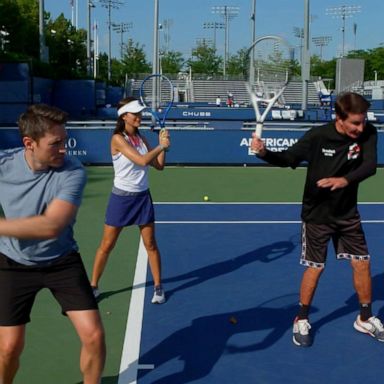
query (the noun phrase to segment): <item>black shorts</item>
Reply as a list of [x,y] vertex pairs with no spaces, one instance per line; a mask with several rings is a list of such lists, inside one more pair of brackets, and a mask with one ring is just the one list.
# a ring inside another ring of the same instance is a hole
[[26,266],[16,262],[0,253],[0,326],[12,326],[25,324],[29,322],[31,310],[37,293],[44,288],[48,288],[52,293],[61,306],[62,312],[64,314],[69,311],[89,310],[98,309],[98,306],[93,294],[83,263],[78,252],[73,252],[70,254],[59,258],[48,265],[42,266]]
[[359,216],[349,219],[327,224],[302,223],[302,249],[300,261],[301,265],[317,268],[323,268],[325,265],[329,240],[332,238],[333,244],[336,254],[337,259],[342,259],[369,260],[369,254],[364,233]]

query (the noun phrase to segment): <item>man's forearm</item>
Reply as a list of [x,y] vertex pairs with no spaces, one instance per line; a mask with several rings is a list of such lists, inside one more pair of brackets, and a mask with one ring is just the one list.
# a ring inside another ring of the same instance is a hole
[[47,218],[43,216],[37,216],[24,218],[12,219],[0,219],[0,236],[14,237],[20,239],[49,239],[57,237],[60,232],[61,228],[53,221]]

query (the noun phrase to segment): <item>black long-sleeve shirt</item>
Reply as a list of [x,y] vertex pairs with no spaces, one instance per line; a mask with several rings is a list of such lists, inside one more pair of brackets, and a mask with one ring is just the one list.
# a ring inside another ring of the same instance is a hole
[[[329,223],[337,220],[351,218],[357,214],[357,203],[358,187],[360,182],[376,173],[377,161],[377,130],[372,124],[367,123],[362,134],[356,140],[341,134],[337,131],[334,122],[322,126],[313,128],[304,134],[293,146],[282,152],[274,152],[268,151],[262,159],[271,164],[282,167],[289,167],[296,168],[301,162],[307,162],[308,166],[304,191],[301,217],[305,222],[322,223]],[[316,184],[318,180],[332,177],[345,177],[349,183],[346,187],[332,191],[328,188],[319,188]]]

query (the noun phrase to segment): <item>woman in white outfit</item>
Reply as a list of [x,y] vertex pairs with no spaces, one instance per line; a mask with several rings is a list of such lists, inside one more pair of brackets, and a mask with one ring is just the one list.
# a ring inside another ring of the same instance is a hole
[[152,303],[160,304],[165,302],[164,290],[161,285],[161,256],[155,239],[154,210],[148,182],[148,171],[150,165],[159,170],[163,170],[165,163],[165,153],[170,145],[169,132],[163,129],[159,135],[159,145],[151,149],[144,137],[140,136],[139,129],[142,118],[142,111],[145,107],[135,98],[129,97],[120,101],[117,112],[118,118],[111,142],[111,152],[114,170],[114,182],[106,213],[103,237],[95,255],[91,284],[93,288],[95,296],[99,296],[98,284],[107,262],[109,255],[113,249],[123,228],[127,226],[135,225],[139,226],[144,245],[148,254],[148,259],[154,282],[154,292]]

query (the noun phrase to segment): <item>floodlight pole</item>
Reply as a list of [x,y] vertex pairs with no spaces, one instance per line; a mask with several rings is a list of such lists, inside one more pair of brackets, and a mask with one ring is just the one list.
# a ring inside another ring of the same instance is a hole
[[217,29],[224,29],[225,26],[224,23],[218,22],[204,22],[203,24],[203,28],[206,29],[212,29],[214,30],[213,37],[213,46],[216,51],[216,39]]
[[342,20],[342,25],[341,29],[342,33],[342,52],[341,57],[345,57],[345,18],[350,17],[354,16],[352,15],[361,11],[361,6],[351,6],[341,5],[343,6],[328,8],[326,10],[326,14],[332,16],[336,18],[341,18]]
[[111,2],[109,2],[108,11],[108,81],[112,80],[111,79]]
[[310,33],[309,29],[310,15],[310,0],[304,0],[304,26],[303,30],[304,34],[303,41],[302,62],[301,65],[302,87],[302,107],[301,105],[302,110],[306,110],[308,102],[308,86],[310,79],[310,62],[309,39],[309,33]]
[[170,33],[170,29],[173,24],[173,20],[171,19],[165,19],[162,24],[164,31],[163,35],[164,39],[164,45],[165,45],[164,49],[166,53],[168,53],[170,48],[170,42],[171,38]]
[[239,9],[239,7],[227,6],[216,6],[212,7],[212,13],[216,13],[221,15],[224,19],[225,27],[225,47],[224,54],[223,73],[224,79],[226,76],[226,64],[228,59],[229,43],[229,21],[238,15]]
[[323,47],[327,46],[332,39],[332,37],[330,36],[317,36],[319,37],[314,37],[313,36],[312,41],[316,46],[320,47],[320,60],[322,60]]
[[214,46],[212,39],[203,37],[205,38],[196,38],[196,43],[198,46],[202,46],[207,47]]
[[153,57],[152,70],[152,74],[156,74],[159,73],[159,0],[154,0],[154,12],[153,33]]
[[300,43],[299,48],[300,56],[299,54],[300,60],[300,64],[302,63],[303,57],[303,45],[304,33],[304,29],[299,27],[294,27],[293,30],[294,36],[298,38],[299,38]]
[[91,8],[94,8],[95,6],[92,2],[91,0],[88,0],[87,5],[87,72],[89,76],[92,76],[92,66],[91,47]]
[[45,42],[45,38],[44,31],[45,27],[44,16],[44,0],[39,0],[39,36],[40,56],[40,61],[43,62],[48,62],[47,48]]
[[[154,11],[153,34],[153,57],[152,70],[152,74],[159,74],[159,0],[154,0]],[[158,87],[158,82],[156,77],[153,77],[152,82],[152,104],[151,106],[153,111],[156,111],[159,106],[158,96],[159,92]]]
[[131,29],[133,25],[132,22],[127,23],[123,22],[119,23],[112,23],[113,30],[118,33],[120,33],[120,51],[121,59],[123,59],[124,53],[124,40],[123,36],[125,32],[127,32]]
[[95,80],[98,74],[98,68],[99,50],[99,46],[98,29],[98,25],[96,21],[94,21],[94,44],[93,55],[94,53],[93,61],[94,65],[93,70],[93,75]]
[[111,16],[111,8],[119,8],[119,6],[123,4],[121,1],[117,0],[99,0],[102,4],[102,6],[108,9],[108,81],[112,80],[111,79],[111,31],[112,27]]
[[[254,42],[255,42],[256,38],[256,0],[252,0],[253,2],[252,6],[251,19],[251,47]],[[254,62],[255,60],[254,51],[253,49],[251,54],[250,61],[250,82],[253,87],[254,81]]]

